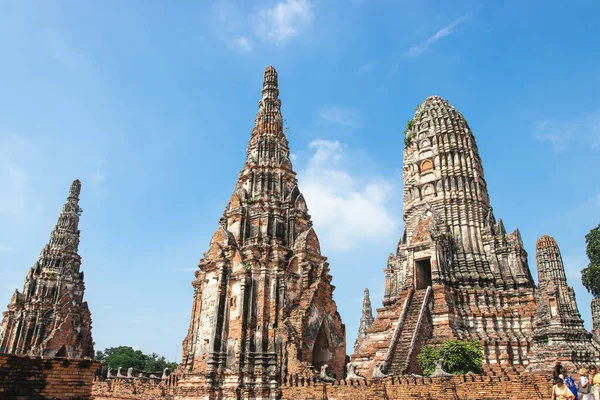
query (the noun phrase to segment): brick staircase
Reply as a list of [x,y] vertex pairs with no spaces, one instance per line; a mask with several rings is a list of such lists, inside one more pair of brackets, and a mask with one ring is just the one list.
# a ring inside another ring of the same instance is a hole
[[397,343],[393,344],[394,348],[389,365],[386,371],[387,374],[398,375],[402,375],[409,369],[411,358],[416,357],[420,349],[415,349],[411,352],[412,339],[416,329],[421,309],[422,309],[426,294],[426,289],[421,290],[416,290],[408,306],[406,316],[399,332]]

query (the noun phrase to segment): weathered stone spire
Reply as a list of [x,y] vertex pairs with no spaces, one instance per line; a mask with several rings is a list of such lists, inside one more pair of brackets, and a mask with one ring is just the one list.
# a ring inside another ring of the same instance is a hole
[[[390,258],[389,280],[384,299],[393,301],[398,291],[414,285],[419,278],[412,276],[412,250],[415,245],[432,245],[430,252],[431,271],[427,273],[432,283],[443,283],[449,286],[464,288],[503,287],[533,287],[534,283],[527,262],[526,254],[518,230],[506,235],[502,221],[495,219],[490,202],[482,164],[474,136],[465,119],[449,102],[437,96],[430,96],[418,107],[414,116],[408,123],[405,132],[404,165],[403,169],[404,187],[404,210],[405,232],[399,243],[396,257]],[[400,268],[400,258],[408,262],[408,269]]]
[[593,298],[591,302],[592,325],[592,332],[596,341],[600,343],[600,298]]
[[319,242],[289,158],[288,142],[284,134],[277,75],[274,67],[266,67],[260,101],[245,160],[234,191],[226,207],[208,250],[200,261],[193,285],[195,289],[189,332],[183,344],[183,364],[190,371],[207,377],[206,385],[212,388],[227,386],[236,389],[232,382],[248,382],[243,388],[254,397],[268,397],[274,381],[282,378],[283,374],[302,374],[327,363],[330,372],[341,378],[345,360],[345,330],[332,297],[333,288],[327,260],[321,253]]
[[79,205],[79,196],[81,188],[81,181],[75,180],[70,187],[69,194],[60,214],[56,225],[51,233],[49,243],[42,251],[60,252],[62,257],[68,255],[72,257],[78,258],[79,232],[78,226],[79,222],[79,216],[81,212]]
[[538,288],[536,292],[537,311],[534,323],[534,351],[532,351],[532,365],[543,364],[550,365],[554,359],[559,358],[564,362],[576,364],[595,362],[599,351],[592,346],[589,333],[585,330],[578,309],[573,288],[568,286],[563,262],[559,248],[555,240],[547,235],[543,235],[536,243],[536,259],[538,271]]
[[367,335],[367,331],[372,325],[374,321],[368,287],[364,289],[364,294],[362,310],[362,314],[358,331],[358,334],[354,345],[355,351],[358,346],[361,340]]
[[56,225],[51,233],[49,242],[40,253],[39,259],[30,270],[25,280],[23,293],[16,291],[4,315],[0,340],[0,353],[24,354],[37,356],[83,358],[92,358],[94,354],[91,332],[91,316],[87,303],[83,301],[84,289],[83,274],[80,270],[81,258],[78,253],[79,237],[78,223],[81,210],[78,203],[81,184],[79,180],[75,180],[71,186],[67,200],[62,209]]

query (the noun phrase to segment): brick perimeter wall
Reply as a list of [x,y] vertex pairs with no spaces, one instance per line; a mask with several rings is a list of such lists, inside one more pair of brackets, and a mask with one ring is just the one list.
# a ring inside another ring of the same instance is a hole
[[397,378],[372,381],[342,381],[334,385],[292,386],[282,386],[282,398],[288,400],[320,400],[324,399],[347,400],[368,400],[383,399],[412,400],[416,399],[429,400],[522,400],[551,399],[552,385],[548,377],[543,375],[524,375],[526,376],[502,377],[468,376],[457,376],[450,379],[433,378]]
[[[550,399],[552,386],[549,375],[532,374],[497,376],[498,377],[468,375],[451,377],[451,379],[431,378],[388,378],[381,380],[357,381],[342,381],[326,385],[300,380],[281,386],[281,400],[368,400],[385,399],[412,400],[416,399],[431,400],[521,400]],[[202,388],[197,388],[197,392],[181,390],[176,384],[172,386],[134,379],[129,381],[125,380],[117,380],[110,382],[94,382],[94,393],[96,400],[164,399],[188,399],[219,398],[219,396],[211,396]],[[235,399],[235,390],[225,390],[222,394],[222,398]]]
[[44,359],[4,354],[0,354],[0,398],[8,400],[31,400],[52,399],[79,400],[90,399],[95,370],[100,366],[100,362],[80,359]]

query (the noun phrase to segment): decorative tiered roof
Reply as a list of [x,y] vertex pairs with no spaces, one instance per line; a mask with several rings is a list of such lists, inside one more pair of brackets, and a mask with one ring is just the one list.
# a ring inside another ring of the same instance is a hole
[[79,205],[81,182],[75,179],[70,188],[68,197],[50,237],[49,243],[42,250],[38,260],[30,270],[25,280],[23,292],[15,291],[2,322],[2,332],[0,336],[0,352],[6,353],[53,357],[90,358],[94,356],[91,332],[91,316],[87,303],[83,301],[84,289],[84,273],[80,272],[81,258],[78,253],[79,238],[80,232],[78,228],[79,218],[82,211]]

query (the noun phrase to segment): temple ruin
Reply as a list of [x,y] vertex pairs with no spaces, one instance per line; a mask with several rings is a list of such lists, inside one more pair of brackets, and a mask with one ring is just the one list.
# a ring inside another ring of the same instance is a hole
[[[288,142],[284,133],[277,73],[273,67],[266,68],[255,122],[235,188],[195,274],[190,325],[183,343],[182,362],[174,373],[137,371],[119,366],[116,371],[88,359],[94,357],[90,312],[84,298],[84,283],[79,253],[80,181],[74,181],[50,239],[26,277],[23,292],[15,291],[2,321],[0,339],[0,367],[0,393],[17,397],[77,398],[118,399],[234,399],[251,398],[288,399],[463,398],[475,392],[516,399],[543,398],[553,387],[548,372],[557,360],[570,367],[597,363],[600,352],[600,300],[592,301],[593,333],[585,331],[572,288],[568,285],[560,250],[554,238],[544,234],[536,244],[538,284],[534,283],[519,231],[507,232],[501,219],[496,219],[490,203],[482,165],[472,131],[461,113],[440,97],[430,96],[420,105],[405,129],[403,178],[405,230],[384,271],[386,280],[383,303],[374,319],[369,292],[365,288],[358,334],[349,364],[346,354],[346,332],[333,297],[332,278],[291,163]],[[475,340],[483,345],[484,375],[448,376],[439,360],[434,377],[414,377],[422,372],[416,359],[424,344],[440,344],[446,339]]]
[[600,346],[595,341],[591,341],[592,334],[585,329],[577,305],[573,288],[568,286],[562,258],[558,245],[552,237],[545,235],[538,240],[536,247],[536,257],[538,273],[538,286],[536,294],[537,311],[533,326],[533,346],[531,357],[532,367],[548,365],[557,359],[564,364],[586,365],[595,363],[600,353]]
[[283,376],[293,374],[310,375],[320,371],[323,366],[331,377],[342,378],[346,354],[345,329],[332,297],[333,287],[326,257],[322,256],[318,238],[313,228],[306,202],[298,187],[297,179],[289,158],[288,142],[284,134],[277,73],[273,67],[268,67],[265,72],[261,99],[248,147],[244,166],[240,173],[234,192],[195,274],[192,313],[189,330],[183,344],[182,376],[179,385],[191,394],[197,394],[206,389],[226,397],[236,391],[244,397],[263,397],[272,396]]
[[[516,366],[521,369],[536,360],[530,355],[535,336],[539,345],[549,337],[545,334],[535,335],[534,328],[543,324],[536,298],[543,299],[549,288],[546,282],[536,291],[519,231],[507,233],[501,219],[496,220],[490,202],[481,162],[473,134],[462,114],[439,96],[431,96],[422,103],[406,126],[403,171],[405,229],[394,255],[390,255],[385,273],[386,280],[383,307],[377,310],[377,317],[365,334],[360,335],[352,358],[362,375],[371,376],[373,372],[397,375],[420,372],[417,356],[423,344],[438,344],[447,339],[478,340],[483,346],[485,369],[496,366]],[[583,336],[574,298],[566,288],[566,281],[560,281],[562,311],[577,314],[563,324],[577,331],[576,337],[568,336],[586,348],[583,352],[568,351],[563,354],[563,359],[578,363],[598,353]],[[564,267],[554,262],[550,268],[544,255],[540,257],[542,278]]]
[[87,303],[83,301],[84,291],[84,273],[80,272],[81,258],[78,253],[80,231],[78,227],[81,210],[78,203],[81,186],[80,180],[75,180],[72,184],[66,201],[50,236],[49,242],[42,250],[38,260],[31,268],[26,277],[22,293],[16,290],[8,306],[8,310],[3,313],[2,328],[0,335],[0,353],[34,356],[80,358],[94,358],[94,352],[91,331],[91,316]]

